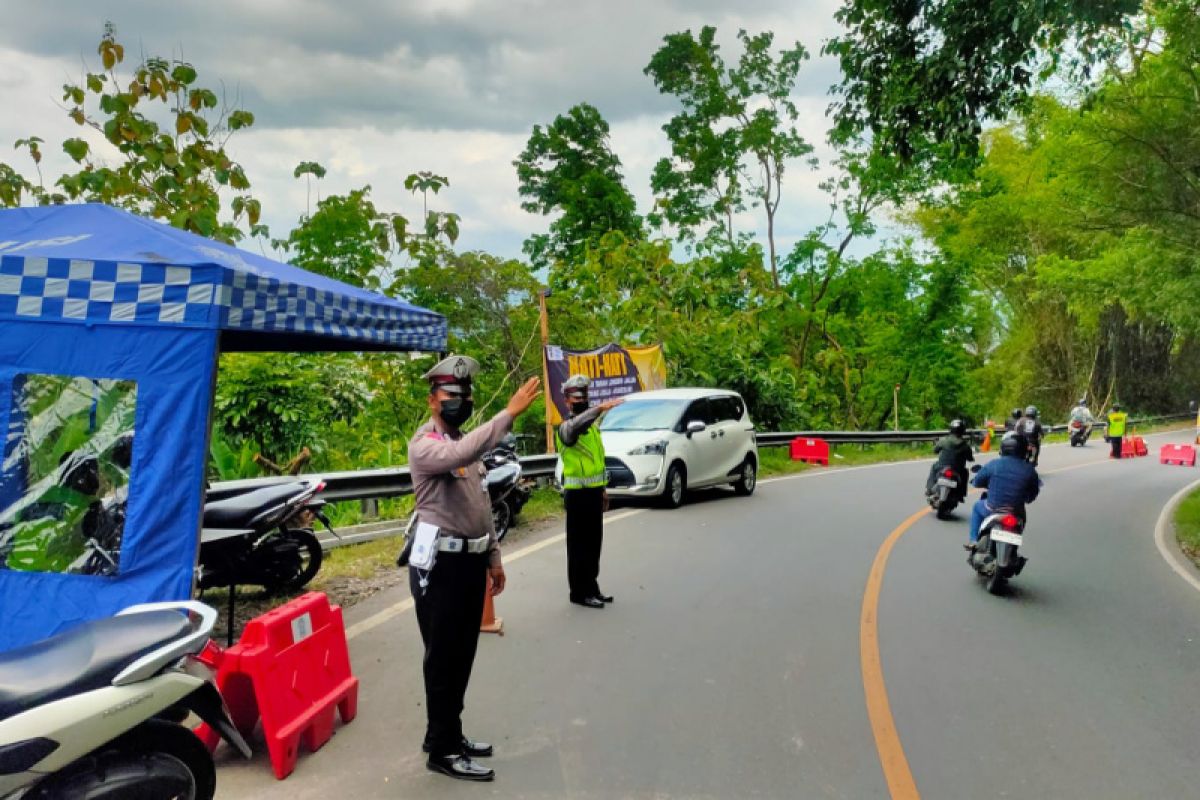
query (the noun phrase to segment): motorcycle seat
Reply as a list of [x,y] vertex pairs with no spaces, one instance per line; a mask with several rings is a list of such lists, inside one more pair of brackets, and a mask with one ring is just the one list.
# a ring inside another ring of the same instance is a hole
[[187,617],[176,611],[165,609],[112,617],[86,622],[46,639],[0,654],[0,721],[42,704],[105,687],[130,663],[167,643],[191,633],[192,626]]
[[521,472],[520,466],[515,464],[506,464],[490,470],[487,474],[485,479],[488,486],[500,486],[518,477]]
[[249,523],[262,512],[295,496],[306,488],[303,483],[294,482],[276,486],[267,487],[225,499],[206,503],[203,512],[203,526],[210,528],[245,528],[250,527]]

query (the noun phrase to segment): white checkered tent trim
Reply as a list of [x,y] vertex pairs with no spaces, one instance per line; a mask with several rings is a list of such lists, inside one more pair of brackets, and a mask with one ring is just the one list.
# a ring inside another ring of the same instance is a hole
[[0,317],[98,323],[161,324],[280,333],[304,333],[362,340],[401,348],[436,349],[445,342],[446,322],[441,316],[422,310],[409,311],[394,304],[376,303],[341,294],[207,265],[193,266],[0,256]]

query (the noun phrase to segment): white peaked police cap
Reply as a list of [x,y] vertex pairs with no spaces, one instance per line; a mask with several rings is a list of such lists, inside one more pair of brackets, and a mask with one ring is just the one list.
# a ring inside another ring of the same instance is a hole
[[587,390],[590,385],[590,380],[587,375],[580,374],[576,374],[569,377],[561,386],[561,390],[564,394],[571,391]]
[[452,355],[437,363],[422,376],[432,384],[451,391],[470,388],[474,376],[480,371],[480,365],[476,360],[468,356]]

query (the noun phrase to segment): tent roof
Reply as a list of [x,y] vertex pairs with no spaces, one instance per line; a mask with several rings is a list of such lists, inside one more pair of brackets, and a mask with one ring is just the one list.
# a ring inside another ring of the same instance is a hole
[[99,203],[0,210],[0,319],[221,329],[223,350],[446,350],[447,322],[442,315]]

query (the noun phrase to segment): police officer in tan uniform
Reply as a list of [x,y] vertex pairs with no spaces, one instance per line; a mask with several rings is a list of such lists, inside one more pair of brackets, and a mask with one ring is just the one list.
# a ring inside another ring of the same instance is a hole
[[493,746],[465,738],[460,716],[476,650],[483,607],[486,576],[490,572],[494,596],[505,588],[505,574],[494,529],[481,456],[511,430],[515,418],[525,411],[540,393],[538,378],[531,378],[512,396],[505,409],[467,435],[460,431],[473,412],[472,380],[480,368],[471,357],[451,355],[423,375],[430,383],[429,406],[432,418],[417,430],[409,445],[409,460],[419,525],[436,526],[436,559],[428,571],[409,564],[410,585],[425,651],[423,666],[426,694],[427,728],[423,749],[429,754],[427,768],[463,780],[491,781],[495,772],[474,760],[492,755]]

